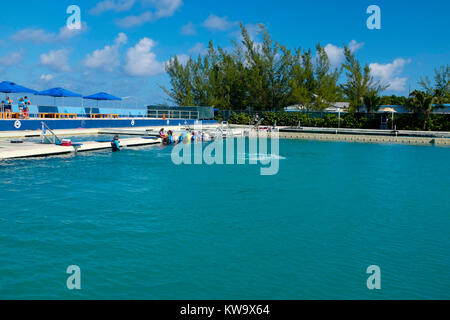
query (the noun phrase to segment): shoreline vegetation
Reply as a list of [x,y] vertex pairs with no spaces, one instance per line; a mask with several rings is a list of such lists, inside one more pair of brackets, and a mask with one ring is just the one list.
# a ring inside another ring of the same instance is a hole
[[[328,128],[379,129],[380,129],[380,124],[385,114],[351,113],[342,113],[340,116],[335,113],[307,112],[283,112],[262,112],[261,117],[263,120],[261,124],[267,126],[273,126],[271,125],[294,127],[299,125],[303,127]],[[423,131],[424,115],[411,113],[412,114],[395,114],[393,121],[391,115],[384,119],[386,122],[386,129]],[[431,114],[427,121],[427,131],[450,131],[450,114]],[[249,123],[253,123],[254,113],[239,113],[233,112],[227,120],[230,124],[248,125]]]
[[[241,23],[241,41],[231,41],[234,49],[230,50],[215,46],[211,40],[204,54],[183,63],[175,56],[166,64],[166,70],[170,78],[170,88],[161,87],[173,103],[180,106],[212,106],[220,110],[230,110],[238,112],[243,110],[265,112],[265,124],[272,125],[268,119],[277,118],[278,126],[284,121],[296,126],[299,121],[310,122],[314,127],[338,122],[337,115],[326,115],[321,119],[303,114],[297,115],[283,113],[285,107],[296,105],[313,112],[321,112],[336,102],[349,102],[348,113],[343,115],[343,125],[358,128],[372,128],[381,105],[403,105],[411,114],[396,114],[397,129],[420,130],[449,130],[449,116],[432,114],[450,102],[450,65],[442,66],[436,69],[434,79],[422,78],[418,84],[419,89],[412,91],[408,97],[396,96],[382,96],[388,85],[375,80],[368,65],[361,64],[351,47],[344,47],[345,60],[339,67],[333,67],[324,47],[319,43],[314,50],[298,48],[292,50],[273,40],[262,24],[257,33],[262,36],[262,41],[258,42]],[[242,114],[231,116],[231,123],[248,122]]]

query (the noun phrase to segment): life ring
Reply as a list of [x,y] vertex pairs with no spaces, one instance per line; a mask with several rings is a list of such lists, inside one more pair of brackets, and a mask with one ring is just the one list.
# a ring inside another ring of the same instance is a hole
[[134,126],[135,125],[135,121],[133,120],[131,120],[131,126]]
[[21,122],[18,120],[16,120],[14,124],[14,126],[16,129],[20,129],[21,127]]

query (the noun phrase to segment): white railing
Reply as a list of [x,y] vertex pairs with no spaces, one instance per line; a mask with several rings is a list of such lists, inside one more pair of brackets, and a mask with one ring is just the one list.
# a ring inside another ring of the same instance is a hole
[[193,111],[171,110],[148,110],[147,117],[153,119],[178,119],[195,120],[199,119],[199,112],[197,111]]
[[[55,144],[59,143],[60,145],[62,141],[61,140],[44,122],[41,122],[42,126],[41,133],[41,143]],[[50,139],[47,135],[47,133],[50,133],[51,138]]]
[[[200,116],[200,111],[174,110],[147,110],[143,112],[145,110],[139,110],[144,113],[140,115],[136,114],[130,114],[134,110],[117,109],[117,111],[110,109],[101,109],[99,114],[90,111],[96,108],[81,108],[78,110],[70,110],[71,107],[66,107],[65,109],[71,112],[64,112],[64,109],[58,109],[59,113],[45,112],[39,112],[37,106],[32,106],[29,111],[29,119],[39,119],[42,115],[42,118],[65,118],[56,116],[57,115],[77,115],[73,118],[83,119],[96,118],[101,117],[98,115],[107,115],[105,111],[110,113],[118,118],[139,118],[162,119],[198,120]],[[23,113],[17,112],[19,108],[14,108],[14,111],[9,113],[0,111],[0,119],[23,119]]]

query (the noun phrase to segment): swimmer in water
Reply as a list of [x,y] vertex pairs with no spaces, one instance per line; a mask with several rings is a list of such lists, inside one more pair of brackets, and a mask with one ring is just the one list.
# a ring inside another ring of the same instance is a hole
[[116,135],[111,142],[111,144],[113,152],[116,152],[121,150],[120,148],[119,137],[120,136]]

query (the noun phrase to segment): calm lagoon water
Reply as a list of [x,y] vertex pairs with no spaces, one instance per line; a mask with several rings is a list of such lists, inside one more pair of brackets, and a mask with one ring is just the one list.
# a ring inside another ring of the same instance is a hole
[[[280,141],[280,172],[274,176],[260,176],[260,167],[252,165],[215,166],[175,165],[171,163],[170,148],[150,147],[124,151],[119,153],[101,152],[81,154],[77,156],[10,161],[0,163],[0,299],[264,299],[450,299],[450,191],[449,148],[390,145],[289,141]],[[69,291],[66,287],[68,265],[79,265],[82,273],[82,291]],[[370,292],[366,286],[368,265],[380,265],[382,290]]]

